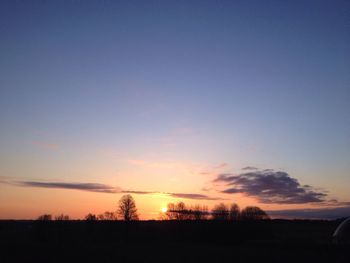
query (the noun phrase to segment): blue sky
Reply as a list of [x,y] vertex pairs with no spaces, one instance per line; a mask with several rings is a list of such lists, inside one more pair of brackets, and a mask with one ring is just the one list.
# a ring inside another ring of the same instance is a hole
[[[329,190],[331,196],[346,201],[350,198],[345,186],[350,185],[350,102],[349,72],[350,66],[349,2],[343,1],[80,1],[40,2],[11,1],[1,3],[0,14],[0,95],[0,176],[14,178],[73,181],[89,181],[119,184],[132,189],[138,181],[139,187],[161,191],[172,191],[171,186],[158,177],[174,177],[182,186],[188,175],[169,176],[162,171],[154,171],[153,176],[146,174],[134,163],[183,163],[205,167],[228,163],[227,172],[236,172],[245,166],[286,171],[301,182]],[[192,176],[188,191],[199,191],[210,178]]]

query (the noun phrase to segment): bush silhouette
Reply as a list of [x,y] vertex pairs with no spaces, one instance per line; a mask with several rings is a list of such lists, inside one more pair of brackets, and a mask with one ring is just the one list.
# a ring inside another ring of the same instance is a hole
[[221,203],[215,206],[214,207],[212,211],[212,219],[215,220],[228,220],[229,218],[229,212],[228,207],[223,203]]
[[55,215],[55,220],[58,221],[66,221],[70,220],[70,219],[68,215],[61,214],[56,216]]
[[240,218],[240,209],[238,205],[234,203],[230,206],[229,215],[229,220],[239,220]]
[[98,220],[105,221],[112,221],[117,220],[117,216],[115,212],[114,212],[107,211],[103,213],[98,215],[98,217],[97,215]]
[[266,212],[261,209],[261,208],[254,206],[249,206],[247,207],[241,211],[241,219],[244,220],[248,221],[253,220],[258,220],[269,219],[269,217]]
[[42,214],[44,215],[40,215],[37,219],[39,221],[51,221],[52,219],[52,215],[50,214]]
[[91,213],[89,213],[89,214],[85,216],[85,220],[88,221],[96,221],[97,219],[96,215]]

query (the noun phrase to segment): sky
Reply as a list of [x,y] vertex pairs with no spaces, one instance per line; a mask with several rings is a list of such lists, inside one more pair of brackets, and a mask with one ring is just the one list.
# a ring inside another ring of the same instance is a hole
[[68,214],[73,218],[82,218],[87,214],[115,210],[121,195],[129,193],[135,198],[141,219],[158,219],[161,208],[171,202],[184,202],[188,205],[204,204],[211,208],[219,202],[236,203],[241,207],[256,205],[278,216],[336,217],[350,214],[350,205],[350,5],[348,1],[226,1],[222,0],[210,1],[84,1],[1,1],[0,9],[0,219],[32,219],[43,213]]

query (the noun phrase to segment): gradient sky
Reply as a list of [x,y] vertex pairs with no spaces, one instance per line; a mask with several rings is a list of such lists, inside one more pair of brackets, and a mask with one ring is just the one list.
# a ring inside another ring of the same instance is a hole
[[[170,202],[183,201],[187,204],[207,204],[210,208],[217,202],[237,202],[240,206],[257,205],[267,210],[275,210],[334,207],[348,205],[350,200],[350,5],[348,1],[97,1],[1,1],[0,9],[0,218],[34,218],[43,213],[68,213],[74,218],[81,218],[89,212],[98,213],[115,209],[122,192],[137,191],[155,192],[134,195],[142,219],[157,218],[161,207]],[[240,176],[244,179],[247,173],[254,176],[261,192],[236,179]],[[296,194],[305,191],[303,202],[276,200],[274,194],[283,199],[288,194]],[[87,183],[103,184],[103,189],[113,187],[113,193],[99,193],[94,185],[75,185]],[[298,182],[283,193],[277,192],[282,179],[286,182]],[[233,182],[239,191],[226,194],[227,182]],[[310,196],[319,198],[311,202],[306,200]],[[266,178],[273,179],[266,186]],[[259,169],[242,169],[248,166]],[[187,194],[183,200],[179,194]]]

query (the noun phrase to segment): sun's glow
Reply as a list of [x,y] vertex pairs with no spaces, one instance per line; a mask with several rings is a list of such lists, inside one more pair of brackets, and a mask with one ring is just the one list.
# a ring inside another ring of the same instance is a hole
[[161,210],[164,214],[165,213],[167,212],[167,208],[166,207],[162,207]]

